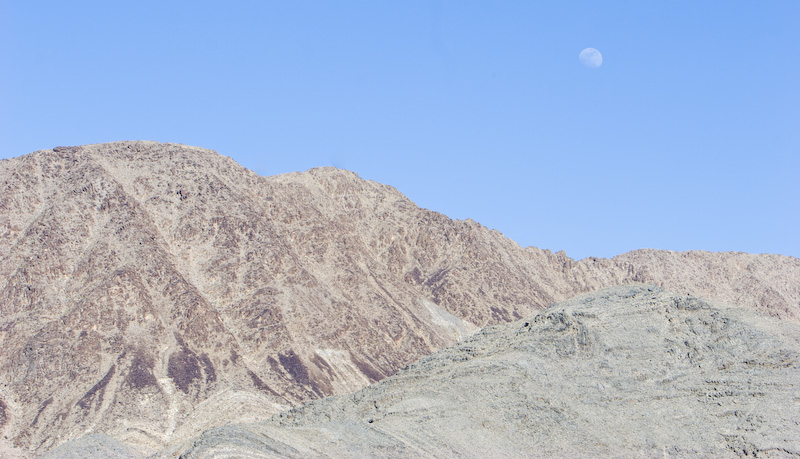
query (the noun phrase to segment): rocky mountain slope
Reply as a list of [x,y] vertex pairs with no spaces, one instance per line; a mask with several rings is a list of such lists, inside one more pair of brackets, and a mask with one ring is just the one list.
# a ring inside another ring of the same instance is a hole
[[797,457],[800,447],[800,327],[746,310],[716,307],[697,299],[645,286],[629,286],[601,290],[563,302],[524,321],[488,328],[463,342],[427,357],[396,375],[356,393],[324,399],[284,413],[265,423],[221,427],[207,432],[172,452],[188,458],[225,457],[630,457],[676,456],[681,457]]
[[395,373],[397,369],[465,337],[485,326],[516,320],[575,294],[622,283],[645,282],[766,313],[793,322],[800,322],[800,260],[792,257],[730,253],[636,251],[610,259],[572,260],[563,253],[522,247],[473,221],[457,221],[418,207],[392,187],[361,179],[351,172],[328,168],[263,178],[214,152],[187,146],[149,142],[122,142],[78,147],[61,147],[0,162],[0,450],[26,455],[93,432],[104,432],[147,453],[229,420],[255,420],[321,396],[351,392]]

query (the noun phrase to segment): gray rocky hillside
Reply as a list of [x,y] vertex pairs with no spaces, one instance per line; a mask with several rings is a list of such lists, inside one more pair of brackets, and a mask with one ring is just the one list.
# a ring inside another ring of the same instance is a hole
[[351,172],[329,168],[263,178],[211,150],[151,142],[119,142],[77,147],[59,147],[0,162],[0,454],[30,456],[87,434],[103,433],[148,454],[229,421],[253,421],[324,396],[349,393],[391,375],[411,362],[463,339],[482,327],[517,320],[578,293],[627,282],[648,282],[715,301],[760,311],[789,322],[800,322],[800,260],[786,256],[731,253],[636,251],[610,259],[572,260],[563,253],[523,247],[473,221],[458,221],[417,206],[394,188],[361,179]]
[[698,299],[645,286],[625,286],[598,291],[566,301],[522,321],[488,328],[459,344],[426,357],[396,375],[353,394],[318,400],[258,424],[227,426],[208,431],[171,452],[187,458],[234,457],[774,457],[800,456],[800,327],[749,311],[715,306]]

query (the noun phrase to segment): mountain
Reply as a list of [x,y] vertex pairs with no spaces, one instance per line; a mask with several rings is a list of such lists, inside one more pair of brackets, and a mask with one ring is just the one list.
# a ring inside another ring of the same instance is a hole
[[488,328],[462,342],[423,359],[391,377],[353,394],[327,398],[283,413],[263,423],[219,427],[206,432],[165,455],[192,458],[221,457],[742,457],[796,457],[800,452],[800,326],[746,310],[714,306],[698,299],[645,286],[625,286],[597,291],[560,303],[523,321]]
[[151,142],[119,142],[78,147],[59,147],[0,162],[0,431],[0,451],[28,456],[90,433],[104,433],[147,454],[229,421],[251,422],[323,396],[349,393],[394,374],[399,368],[467,337],[483,327],[518,320],[575,294],[631,282],[653,283],[675,291],[763,312],[789,322],[800,323],[800,259],[776,255],[640,250],[609,259],[572,260],[563,253],[524,247],[472,221],[458,221],[418,207],[392,187],[361,179],[352,172],[327,168],[263,178],[211,150]]

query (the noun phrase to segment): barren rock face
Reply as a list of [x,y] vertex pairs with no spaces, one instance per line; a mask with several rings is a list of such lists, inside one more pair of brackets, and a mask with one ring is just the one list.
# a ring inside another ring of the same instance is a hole
[[209,150],[150,142],[120,142],[80,147],[62,147],[0,162],[0,451],[39,452],[86,434],[102,431],[147,453],[229,420],[255,420],[315,398],[350,392],[395,373],[397,369],[463,338],[483,326],[515,320],[579,292],[634,281],[651,282],[681,292],[754,309],[797,323],[800,317],[800,260],[790,257],[728,253],[637,251],[611,259],[572,260],[563,254],[523,247],[472,221],[457,221],[417,207],[394,188],[361,179],[354,173],[328,168],[264,178]]
[[800,453],[800,386],[800,326],[741,309],[715,307],[696,298],[670,293],[655,287],[627,286],[598,291],[563,302],[524,321],[491,327],[457,345],[428,356],[394,376],[351,395],[329,398],[283,413],[264,423],[215,428],[163,455],[197,458],[214,457],[738,457],[789,457]]

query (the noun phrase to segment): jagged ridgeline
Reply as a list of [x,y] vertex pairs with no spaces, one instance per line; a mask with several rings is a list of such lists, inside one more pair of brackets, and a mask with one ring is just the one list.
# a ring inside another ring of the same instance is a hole
[[578,293],[630,282],[646,282],[797,323],[800,313],[800,260],[791,257],[734,253],[636,251],[610,259],[572,260],[563,253],[523,247],[475,222],[454,220],[418,207],[392,187],[361,179],[351,172],[330,168],[263,178],[211,150],[156,142],[122,142],[78,147],[60,147],[0,162],[0,454],[28,455],[46,451],[66,441],[94,433],[106,434],[147,454],[228,422],[255,421],[314,399],[351,392],[390,376],[406,365],[469,336],[482,327],[517,320]]

